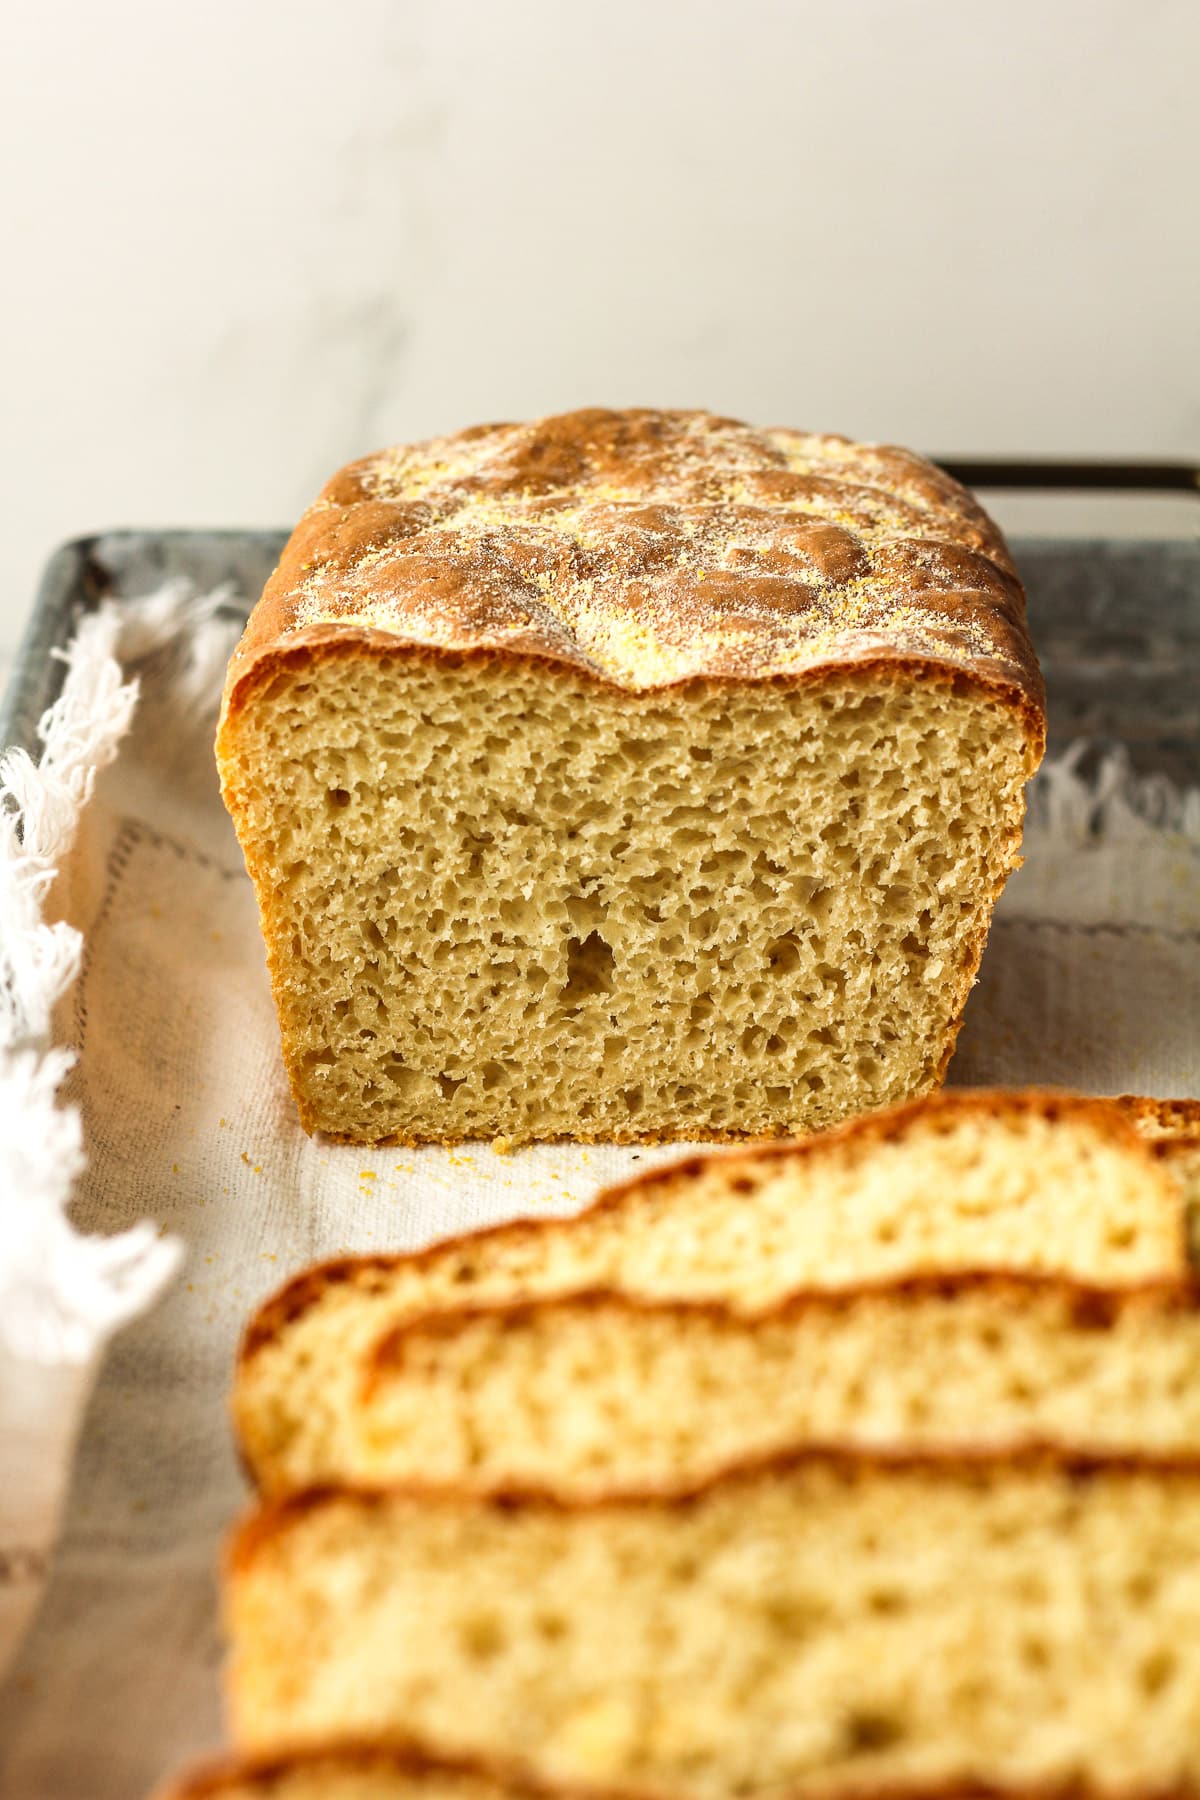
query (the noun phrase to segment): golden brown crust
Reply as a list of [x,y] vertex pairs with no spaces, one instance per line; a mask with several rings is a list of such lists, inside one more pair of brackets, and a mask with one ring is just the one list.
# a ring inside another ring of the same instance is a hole
[[[280,1780],[295,1771],[336,1774],[376,1770],[403,1778],[440,1777],[478,1782],[513,1800],[590,1800],[604,1792],[581,1784],[544,1783],[535,1774],[497,1759],[446,1753],[409,1738],[382,1738],[369,1740],[341,1739],[257,1755],[221,1757],[202,1763],[160,1791],[154,1800],[215,1800],[235,1787],[260,1789],[266,1798]],[[621,1790],[621,1800],[653,1800],[646,1791]]]
[[1121,1314],[1149,1306],[1174,1315],[1200,1312],[1200,1282],[1167,1277],[1151,1278],[1133,1285],[1112,1288],[1063,1276],[992,1269],[877,1278],[840,1289],[806,1289],[793,1291],[750,1321],[719,1301],[703,1299],[657,1299],[605,1287],[516,1300],[477,1301],[436,1308],[405,1320],[382,1335],[367,1356],[362,1373],[363,1395],[368,1398],[384,1378],[403,1369],[410,1343],[414,1337],[453,1337],[469,1321],[486,1318],[515,1329],[529,1320],[571,1310],[610,1310],[628,1316],[651,1314],[679,1319],[703,1317],[731,1335],[742,1336],[772,1322],[785,1322],[811,1310],[843,1314],[867,1297],[884,1296],[915,1302],[990,1294],[1018,1305],[1039,1297],[1057,1298],[1070,1306],[1073,1321],[1083,1330],[1110,1330]]
[[[274,1784],[293,1770],[341,1772],[378,1769],[404,1776],[446,1775],[490,1784],[512,1800],[602,1800],[655,1800],[650,1789],[598,1789],[542,1781],[528,1770],[510,1768],[496,1761],[445,1754],[410,1742],[346,1740],[313,1745],[264,1755],[214,1759],[160,1790],[153,1800],[218,1800],[234,1787],[259,1787],[267,1800]],[[1077,1781],[1056,1785],[1000,1787],[977,1782],[948,1780],[939,1784],[896,1784],[830,1789],[824,1800],[1089,1800],[1090,1789]],[[1104,1789],[1104,1800],[1196,1800],[1196,1789],[1182,1786],[1174,1789]]]
[[1113,1101],[1148,1140],[1189,1140],[1200,1137],[1200,1099],[1188,1098],[1163,1099],[1140,1095],[1123,1094],[1112,1097]]
[[1200,1484],[1200,1453],[1090,1452],[1032,1439],[1003,1446],[885,1447],[808,1440],[731,1463],[684,1486],[661,1483],[584,1495],[542,1487],[511,1486],[480,1495],[462,1486],[407,1479],[401,1482],[324,1484],[262,1500],[234,1526],[226,1547],[226,1573],[233,1577],[253,1563],[259,1552],[312,1512],[345,1503],[370,1509],[394,1500],[417,1500],[423,1505],[472,1510],[563,1514],[622,1511],[648,1505],[667,1511],[684,1511],[720,1489],[735,1489],[813,1466],[827,1467],[851,1481],[865,1480],[879,1474],[935,1473],[968,1483],[986,1480],[1000,1473],[1050,1471],[1075,1484],[1099,1477],[1122,1479],[1149,1475],[1159,1479]]
[[252,687],[286,665],[348,653],[397,653],[539,662],[636,693],[698,680],[792,679],[859,667],[964,678],[1007,699],[1027,721],[1033,765],[1044,743],[1044,689],[1026,626],[1024,594],[1002,536],[968,491],[909,451],[784,430],[761,431],[703,412],[590,409],[524,424],[486,427],[364,458],[335,476],[290,538],[230,665],[223,716],[239,711]]
[[[713,1163],[730,1168],[793,1156],[805,1157],[824,1147],[853,1140],[881,1142],[896,1138],[916,1117],[951,1118],[969,1113],[1085,1117],[1108,1137],[1130,1146],[1147,1147],[1125,1111],[1108,1100],[1050,1090],[950,1089],[856,1118],[805,1140],[761,1143],[738,1153],[704,1152],[644,1172],[601,1192],[585,1209],[589,1214],[621,1205],[628,1194],[698,1173]],[[291,1278],[257,1310],[246,1327],[238,1352],[238,1366],[244,1366],[287,1325],[308,1310],[329,1287],[346,1280],[370,1287],[373,1276],[382,1276],[399,1264],[417,1262],[445,1251],[445,1241],[419,1250],[336,1258],[307,1268]],[[568,1230],[577,1214],[564,1218],[511,1220],[462,1235],[458,1242],[481,1242],[503,1233],[515,1238]]]

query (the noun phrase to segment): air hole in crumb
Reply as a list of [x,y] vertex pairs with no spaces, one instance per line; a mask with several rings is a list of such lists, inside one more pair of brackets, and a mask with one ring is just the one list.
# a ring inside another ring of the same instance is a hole
[[1144,1658],[1138,1669],[1138,1684],[1144,1697],[1153,1698],[1173,1680],[1177,1667],[1176,1655],[1172,1650],[1164,1648],[1152,1652]]
[[341,788],[333,788],[327,791],[327,802],[332,809],[342,809],[350,803],[351,795],[348,790]]
[[767,966],[772,973],[779,974],[792,973],[800,964],[800,943],[795,933],[786,933],[773,940],[767,947]]
[[505,1635],[499,1619],[491,1613],[478,1613],[464,1620],[461,1632],[461,1643],[464,1654],[475,1661],[491,1661],[502,1651],[505,1645]]
[[904,1730],[901,1722],[892,1715],[879,1711],[863,1709],[850,1714],[845,1723],[844,1734],[847,1749],[852,1754],[877,1752],[890,1748],[903,1738]]
[[867,1600],[870,1611],[879,1616],[892,1616],[903,1610],[903,1597],[898,1590],[882,1587],[868,1591]]
[[614,987],[615,960],[611,947],[598,931],[592,930],[585,939],[570,938],[567,948],[567,979],[562,991],[562,1003],[570,1005],[593,996],[611,993]]

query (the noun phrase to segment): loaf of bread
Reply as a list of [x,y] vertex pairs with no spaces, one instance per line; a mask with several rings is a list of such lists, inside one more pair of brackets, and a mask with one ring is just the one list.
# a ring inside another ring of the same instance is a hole
[[336,475],[292,535],[231,663],[217,745],[222,785],[256,890],[287,1068],[302,1124],[348,1141],[739,1138],[811,1130],[933,1087],[945,1072],[999,891],[1019,859],[1024,789],[1044,747],[1043,688],[1026,629],[1023,593],[999,532],[964,489],[916,455],[788,430],[759,431],[706,413],[590,410],[528,424],[488,427],[366,458]]
[[966,1783],[1110,1794],[1153,1794],[1200,1785],[1200,1471],[1196,1462],[1083,1463],[1036,1456],[926,1461],[800,1452],[777,1463],[730,1475],[680,1500],[606,1501],[578,1507],[550,1501],[327,1492],[276,1502],[246,1524],[233,1545],[227,1595],[233,1728],[243,1748],[318,1741],[331,1732],[409,1730],[449,1751],[528,1758],[545,1778],[632,1784],[677,1797],[947,1789]]
[[575,1218],[515,1222],[406,1255],[362,1257],[319,1266],[296,1277],[257,1313],[245,1334],[235,1382],[234,1413],[245,1463],[269,1493],[340,1478],[355,1464],[363,1374],[377,1339],[431,1310],[603,1288],[640,1299],[716,1303],[734,1315],[756,1318],[803,1292],[847,1290],[906,1277],[992,1270],[1048,1275],[1108,1286],[1186,1277],[1185,1192],[1168,1152],[1177,1138],[1149,1144],[1135,1126],[1168,1129],[1122,1103],[1041,1093],[946,1091],[792,1145],[715,1153],[661,1169],[606,1193]]
[[371,1356],[339,1480],[364,1485],[437,1483],[476,1493],[543,1491],[582,1501],[612,1491],[680,1491],[731,1467],[801,1442],[900,1449],[1009,1448],[1041,1442],[1085,1454],[1175,1453],[1200,1458],[1200,1294],[1191,1283],[1167,1282],[1135,1290],[1090,1287],[1059,1279],[975,1274],[903,1281],[843,1294],[805,1293],[759,1319],[745,1320],[715,1304],[640,1301],[609,1293],[436,1313],[388,1333]]
[[590,1800],[600,1800],[590,1789],[545,1788],[526,1775],[475,1762],[439,1757],[408,1742],[394,1741],[338,1742],[276,1755],[230,1759],[200,1767],[163,1789],[156,1800]]

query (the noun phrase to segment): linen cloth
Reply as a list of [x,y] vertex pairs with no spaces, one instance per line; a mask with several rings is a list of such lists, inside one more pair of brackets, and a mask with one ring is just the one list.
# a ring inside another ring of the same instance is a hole
[[[117,1233],[146,1218],[180,1247],[182,1266],[163,1298],[88,1360],[37,1363],[9,1348],[0,1361],[0,1658],[40,1599],[0,1694],[0,1794],[7,1800],[137,1800],[184,1758],[221,1742],[217,1568],[221,1537],[246,1498],[227,1427],[226,1399],[238,1332],[253,1305],[302,1263],[345,1251],[406,1246],[513,1214],[567,1211],[605,1182],[678,1150],[550,1146],[501,1157],[488,1148],[363,1151],[309,1140],[299,1131],[285,1084],[251,890],[218,795],[211,751],[212,718],[180,706],[177,670],[152,664],[142,675],[142,700],[118,758],[99,774],[51,897],[55,916],[83,933],[82,967],[54,1013],[56,1040],[79,1051],[61,1100],[79,1109],[87,1163],[76,1183],[72,1219],[86,1233]],[[955,1083],[1046,1082],[1099,1091],[1200,1094],[1200,797],[1132,776],[1119,753],[1085,781],[1078,751],[1047,766],[1034,788],[1023,868],[1003,896],[950,1077]],[[68,1461],[71,1465],[57,1551],[49,1551]]]

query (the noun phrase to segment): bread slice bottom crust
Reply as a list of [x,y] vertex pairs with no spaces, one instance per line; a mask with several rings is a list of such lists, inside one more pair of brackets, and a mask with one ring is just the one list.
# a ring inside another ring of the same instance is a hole
[[382,1737],[362,1740],[340,1739],[310,1747],[261,1756],[226,1757],[198,1765],[160,1789],[154,1800],[654,1800],[629,1790],[617,1796],[584,1787],[546,1787],[526,1770],[483,1761],[439,1755],[408,1738]]

